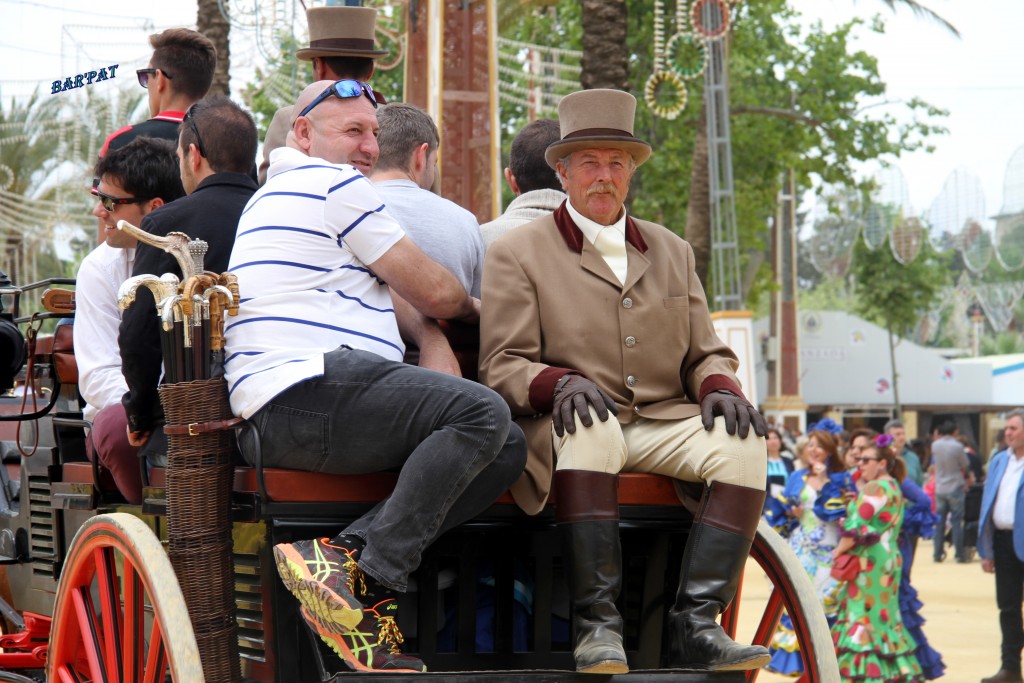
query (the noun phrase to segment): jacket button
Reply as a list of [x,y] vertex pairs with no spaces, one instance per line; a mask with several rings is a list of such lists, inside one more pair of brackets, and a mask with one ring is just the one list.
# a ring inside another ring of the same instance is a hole
[[627,385],[632,387],[636,385],[638,381],[636,377],[631,375],[627,377],[626,381]]
[[625,339],[625,346],[629,347],[630,348],[634,347],[636,343],[636,338],[633,336],[627,336]]
[[632,299],[628,297],[627,297],[622,300],[622,306],[627,309],[630,309],[633,305]]

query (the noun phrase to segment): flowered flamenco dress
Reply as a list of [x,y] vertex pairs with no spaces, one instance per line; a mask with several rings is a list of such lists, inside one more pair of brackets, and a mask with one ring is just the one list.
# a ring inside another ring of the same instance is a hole
[[[801,509],[800,515],[789,537],[790,545],[804,569],[810,577],[830,625],[836,618],[840,583],[831,577],[831,553],[838,541],[839,533],[838,522],[822,520],[814,511],[819,492],[806,483],[808,470],[799,470],[790,476],[784,495],[789,505],[799,505]],[[804,671],[798,643],[789,615],[784,613],[769,647],[773,659],[765,666],[767,670],[787,675],[798,676]]]
[[849,506],[841,535],[854,538],[856,544],[850,552],[860,558],[861,571],[854,580],[841,584],[839,615],[832,629],[842,680],[884,683],[918,683],[925,680],[915,654],[916,644],[904,625],[900,613],[898,595],[902,569],[902,557],[897,546],[903,515],[903,499],[898,483],[890,478],[867,483],[857,498]]

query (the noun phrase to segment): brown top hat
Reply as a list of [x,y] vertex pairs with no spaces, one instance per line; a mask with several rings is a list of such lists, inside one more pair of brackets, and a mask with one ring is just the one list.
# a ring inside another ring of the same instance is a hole
[[650,157],[652,150],[650,144],[633,136],[636,97],[626,92],[612,89],[593,89],[575,92],[563,97],[558,106],[561,139],[548,146],[545,153],[545,160],[554,169],[558,160],[575,151],[583,149],[608,148],[622,149],[630,153],[638,167]]
[[377,12],[374,8],[349,6],[312,7],[307,12],[307,20],[310,38],[309,47],[299,50],[295,55],[300,59],[309,61],[316,57],[336,57],[340,56],[363,57],[374,59],[387,55],[388,51],[375,49],[375,25]]

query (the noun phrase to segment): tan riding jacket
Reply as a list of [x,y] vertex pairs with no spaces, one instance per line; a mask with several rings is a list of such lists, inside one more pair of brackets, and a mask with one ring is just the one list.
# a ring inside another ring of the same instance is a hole
[[665,228],[654,223],[626,218],[628,272],[625,284],[621,286],[600,254],[573,223],[564,204],[552,214],[519,227],[489,246],[485,261],[482,290],[480,379],[504,397],[528,439],[529,457],[525,473],[511,489],[517,503],[530,515],[541,511],[550,491],[553,467],[550,413],[555,382],[569,371],[579,372],[598,384],[618,404],[620,424],[628,424],[637,416],[655,419],[680,419],[700,415],[699,400],[712,390],[727,389],[742,396],[736,376],[737,357],[715,334],[705,295],[694,269],[694,254],[689,244]]

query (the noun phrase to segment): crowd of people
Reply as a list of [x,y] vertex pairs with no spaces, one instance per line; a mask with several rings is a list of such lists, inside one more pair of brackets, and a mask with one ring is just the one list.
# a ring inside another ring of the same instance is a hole
[[[400,472],[394,493],[333,537],[284,542],[273,548],[279,572],[307,625],[354,670],[424,671],[423,661],[402,652],[397,603],[427,546],[447,530],[477,515],[507,489],[528,515],[543,510],[553,489],[573,611],[574,655],[578,672],[609,674],[628,672],[617,600],[622,585],[617,492],[619,472],[659,473],[702,490],[668,618],[668,664],[710,670],[768,669],[798,675],[803,665],[792,624],[785,615],[769,648],[733,642],[716,620],[734,597],[762,513],[785,535],[813,583],[833,633],[844,680],[917,681],[939,677],[945,665],[926,640],[910,575],[917,539],[934,536],[934,561],[943,561],[946,516],[957,561],[964,561],[964,491],[984,475],[950,425],[940,424],[934,441],[907,441],[904,425],[892,420],[879,435],[865,428],[846,435],[831,419],[819,421],[800,442],[766,424],[738,385],[736,355],[716,336],[689,245],[662,226],[630,216],[624,205],[633,175],[654,150],[633,134],[636,100],[620,90],[581,90],[562,99],[558,120],[536,120],[516,135],[505,177],[516,198],[501,217],[481,226],[471,213],[433,192],[440,141],[436,122],[414,105],[387,101],[366,82],[373,76],[375,10],[358,6],[309,9],[310,44],[296,55],[311,63],[315,79],[273,119],[257,169],[258,132],[251,115],[227,97],[207,96],[217,58],[212,43],[194,30],[172,29],[152,37],[153,55],[137,79],[147,89],[152,119],[112,133],[94,170],[100,244],[78,271],[78,319],[74,329],[86,418],[92,422],[89,448],[130,504],[141,501],[140,463],[162,464],[166,449],[158,393],[163,359],[154,300],[141,290],[137,305],[120,312],[114,292],[129,275],[181,273],[171,256],[127,237],[116,225],[123,219],[159,236],[178,229],[207,242],[205,269],[233,273],[242,294],[238,315],[227,324],[224,373],[233,412],[254,425],[238,446],[247,460],[260,448],[264,465],[331,473]],[[986,488],[978,550],[996,576],[1004,635],[1003,670],[992,682],[1020,681],[1021,614],[1024,541],[1012,535],[1014,512],[1008,491],[1020,482],[1021,431],[1009,420],[1005,440],[1018,459],[992,458],[1007,473],[995,493]],[[480,383],[466,380],[438,320],[480,324]]]
[[[968,562],[966,534],[970,531],[983,558],[993,558],[992,539],[1000,537],[1000,529],[1013,529],[1011,491],[1019,490],[1019,476],[1003,477],[1007,462],[1018,467],[1024,452],[1012,459],[1015,444],[1024,445],[1022,411],[1011,411],[993,449],[988,480],[969,439],[960,435],[953,420],[939,420],[929,438],[907,441],[905,425],[897,420],[888,421],[879,435],[867,427],[847,431],[828,417],[809,426],[807,434],[796,438],[780,427],[769,426],[769,484],[764,516],[786,538],[812,580],[833,633],[843,681],[928,681],[944,675],[945,663],[924,635],[921,601],[910,580],[918,539],[933,539],[933,562],[945,561],[947,544],[951,544],[958,562]],[[984,679],[984,683],[1020,681],[1020,654],[1024,633],[1020,626],[1020,561],[1004,550],[1004,574],[1015,572],[1015,581],[996,581],[1004,639],[1002,668],[996,676]],[[784,615],[772,641],[770,671],[797,676],[804,671],[799,646],[788,615]],[[981,481],[986,481],[980,519],[965,520],[965,499],[981,492]],[[1002,517],[993,518],[995,494],[1006,486]],[[983,569],[996,572],[995,560],[983,559]],[[780,489],[782,471],[794,470]],[[791,460],[773,466],[773,460]]]

